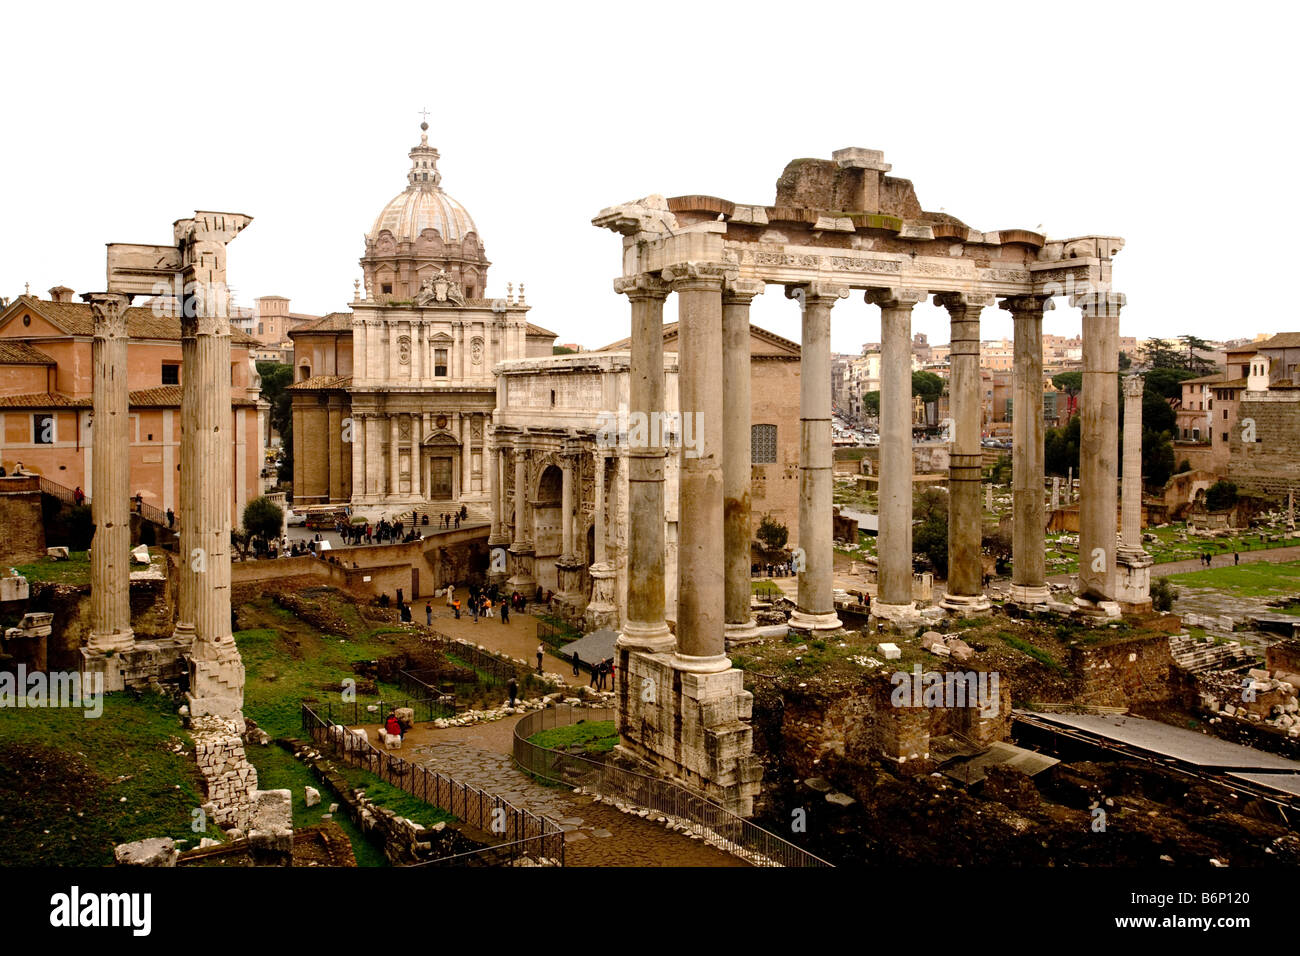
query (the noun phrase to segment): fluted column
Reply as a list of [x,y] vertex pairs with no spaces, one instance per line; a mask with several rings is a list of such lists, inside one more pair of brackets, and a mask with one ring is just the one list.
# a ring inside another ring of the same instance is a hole
[[1123,379],[1124,407],[1121,536],[1120,549],[1121,555],[1136,556],[1146,556],[1142,544],[1141,516],[1142,500],[1142,401],[1144,386],[1142,376],[1130,375]]
[[723,401],[719,384],[722,380],[722,289],[727,267],[719,262],[678,263],[663,272],[679,299],[679,403],[682,416],[679,483],[677,623],[675,669],[704,673],[727,671],[731,665],[725,654],[725,614],[722,441]]
[[1078,598],[1090,602],[1113,601],[1118,501],[1117,480],[1118,380],[1118,331],[1120,310],[1124,303],[1124,295],[1108,292],[1096,292],[1072,297],[1071,304],[1083,310],[1083,369],[1080,465],[1081,489],[1079,555],[1079,569],[1075,589]]
[[411,415],[411,492],[413,497],[417,499],[423,499],[422,489],[421,455],[423,436],[423,420],[420,414]]
[[878,592],[872,611],[878,616],[893,620],[907,620],[915,610],[912,594],[912,523],[913,467],[911,363],[912,359],[911,312],[914,306],[927,298],[928,292],[916,289],[872,289],[867,292],[866,301],[881,308],[882,354],[881,358],[879,520],[878,545]]
[[574,564],[574,545],[573,524],[574,502],[574,479],[573,470],[575,458],[572,454],[566,453],[561,456],[562,492],[561,534],[562,544],[559,564]]
[[398,495],[400,484],[399,467],[400,463],[399,446],[399,418],[397,414],[390,413],[388,417],[389,429],[389,485],[388,494],[390,498],[394,498]]
[[830,345],[831,309],[837,300],[848,296],[847,286],[817,282],[808,285],[787,287],[786,296],[798,300],[802,311],[802,333],[800,367],[800,408],[801,422],[799,516],[797,606],[790,619],[792,628],[831,630],[841,627],[833,602],[833,454],[831,416]]
[[1042,328],[1043,314],[1054,307],[1048,296],[1015,296],[1002,299],[1001,306],[1012,314],[1014,328],[1013,421],[1013,539],[1011,600],[1025,604],[1045,603],[1051,594],[1046,582],[1044,480],[1044,454]]
[[993,304],[994,296],[986,294],[944,293],[935,297],[935,303],[948,310],[950,318],[950,365],[949,388],[952,423],[952,441],[950,453],[947,589],[941,605],[960,612],[986,610],[991,605],[983,590],[983,567],[981,557],[982,520],[980,490],[982,473],[980,371],[980,311]]
[[[655,651],[671,650],[675,641],[666,624],[664,471],[667,450],[662,440],[662,430],[646,428],[647,441],[628,448],[629,474],[627,582],[627,611],[619,639],[619,647]],[[649,416],[665,411],[662,313],[668,287],[657,277],[645,274],[615,280],[614,291],[627,295],[631,308],[629,416],[644,415],[647,422],[658,421]]]
[[[94,319],[92,351],[93,383],[92,467],[93,477],[92,517],[95,527],[91,550],[91,630],[86,649],[92,655],[104,655],[132,648],[134,640],[130,617],[129,587],[130,569],[130,491],[128,363],[127,296],[113,293],[100,293],[83,296],[90,304]],[[115,675],[106,675],[106,689],[119,689]]]
[[752,471],[751,410],[750,305],[754,296],[765,291],[762,281],[734,280],[725,285],[722,302],[723,374],[723,443],[725,582],[725,629],[728,646],[757,638],[756,622],[751,611],[751,475]]
[[494,439],[488,439],[485,435],[484,473],[487,486],[487,493],[490,515],[490,524],[489,545],[496,545],[500,543],[502,526],[499,491],[499,453]]
[[595,474],[594,479],[594,547],[593,564],[603,566],[606,562],[606,497],[605,482],[606,456],[603,450],[598,449],[594,459]]
[[514,486],[514,536],[509,550],[514,557],[514,574],[510,581],[510,586],[527,596],[536,585],[532,570],[533,553],[532,526],[527,497],[528,475],[528,450],[515,447],[514,454],[515,471]]
[[195,323],[181,320],[181,413],[177,418],[180,433],[178,499],[177,517],[179,528],[177,619],[172,638],[183,644],[192,644],[195,637],[195,603],[198,584],[191,556],[199,546],[197,539],[198,525],[195,488],[192,482],[200,467],[195,456],[197,447],[185,409],[193,407],[197,399],[195,395]]

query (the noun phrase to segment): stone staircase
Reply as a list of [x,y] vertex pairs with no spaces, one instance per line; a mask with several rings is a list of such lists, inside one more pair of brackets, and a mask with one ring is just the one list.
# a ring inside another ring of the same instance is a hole
[[[405,523],[409,518],[412,510],[422,517],[427,514],[430,520],[427,526],[421,523],[420,528],[426,532],[441,529],[441,516],[445,513],[459,513],[460,504],[453,502],[428,502],[398,515]],[[484,504],[466,504],[467,516],[461,523],[461,528],[490,524],[492,520],[488,506]]]

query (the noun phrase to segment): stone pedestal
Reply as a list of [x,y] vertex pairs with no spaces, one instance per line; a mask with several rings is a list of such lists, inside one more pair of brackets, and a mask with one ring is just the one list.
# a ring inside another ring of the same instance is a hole
[[597,563],[590,566],[589,571],[592,587],[590,599],[584,611],[583,618],[584,628],[587,632],[603,628],[618,628],[618,609],[614,600],[615,594],[616,570],[608,563]]
[[676,656],[619,649],[618,717],[621,745],[632,754],[655,765],[692,788],[699,789],[742,817],[752,814],[753,799],[760,789],[762,766],[752,751],[752,730],[747,722],[752,716],[752,695],[743,688],[743,673],[735,669],[703,673],[682,670]]

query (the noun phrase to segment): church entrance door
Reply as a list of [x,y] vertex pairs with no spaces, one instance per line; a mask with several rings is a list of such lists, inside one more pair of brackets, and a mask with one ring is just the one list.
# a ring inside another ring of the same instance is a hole
[[436,501],[441,500],[449,500],[453,499],[452,468],[453,460],[448,457],[432,457],[430,461],[430,468],[429,499]]

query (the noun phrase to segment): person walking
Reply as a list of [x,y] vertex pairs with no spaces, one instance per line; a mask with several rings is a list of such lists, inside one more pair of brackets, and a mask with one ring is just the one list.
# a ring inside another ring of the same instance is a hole
[[510,707],[514,707],[517,696],[518,688],[517,679],[512,676],[508,682],[507,686],[510,702]]
[[572,675],[575,677],[579,676],[580,672],[580,659],[577,651],[575,650],[572,654]]
[[591,664],[589,686],[595,689],[599,689],[602,667],[603,669],[603,661]]
[[485,606],[486,612],[486,616],[489,620],[493,618],[493,603],[491,599],[487,597]]
[[470,604],[470,608],[473,620],[476,625],[479,615],[479,603],[476,597],[471,597]]
[[537,672],[539,675],[543,673],[543,668],[544,646],[540,642],[536,650],[537,668]]
[[432,627],[433,612],[431,603],[426,602],[426,626]]
[[166,512],[166,517],[169,529],[174,529],[175,515],[174,511],[169,507]]
[[461,605],[459,600],[453,601],[454,617],[456,620],[460,619],[460,609]]
[[1234,551],[1234,565],[1239,565],[1239,553]]
[[501,621],[504,625],[509,623],[509,618],[510,606],[508,601],[502,600],[500,604],[501,616]]

